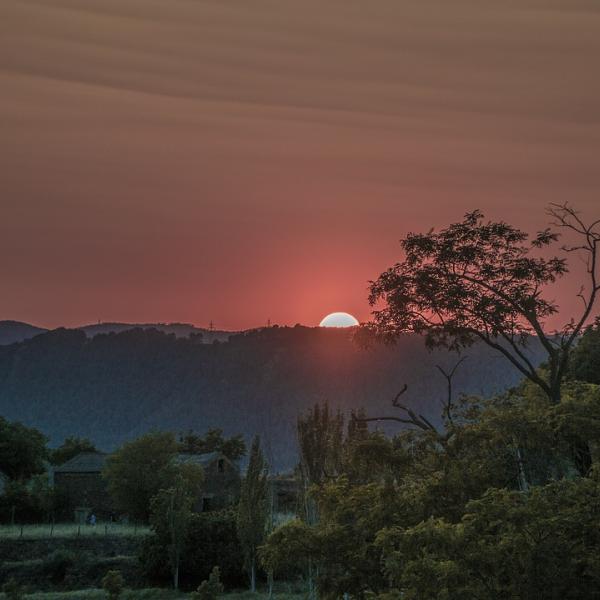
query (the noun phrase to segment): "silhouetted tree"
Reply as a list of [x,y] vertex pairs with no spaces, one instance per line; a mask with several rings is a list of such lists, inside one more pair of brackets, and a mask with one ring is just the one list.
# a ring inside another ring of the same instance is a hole
[[[597,271],[598,245],[600,238],[600,220],[587,225],[568,204],[550,206],[549,212],[554,226],[577,236],[578,244],[561,247],[564,252],[580,252],[586,257],[588,281],[586,289],[583,285],[578,294],[583,302],[583,309],[578,318],[569,320],[561,329],[551,332],[546,329],[547,319],[559,312],[556,303],[542,294],[546,286],[553,283],[568,271],[566,258],[557,256],[546,257],[537,251],[551,247],[560,236],[549,228],[540,232],[528,243],[528,234],[504,222],[486,222],[480,210],[468,213],[463,220],[437,232],[432,230],[424,234],[411,233],[400,242],[406,258],[381,274],[371,285],[369,301],[374,306],[383,301],[383,308],[374,311],[374,321],[366,326],[362,333],[372,333],[391,342],[406,331],[424,335],[428,346],[461,350],[479,340],[496,350],[527,378],[540,387],[553,404],[561,401],[561,385],[566,372],[570,353],[582,329],[589,318],[600,287]],[[547,355],[547,369],[540,373],[528,356],[527,347],[535,335]],[[579,468],[585,471],[590,467],[589,451],[578,457]]]
[[50,451],[50,462],[54,465],[58,466],[63,464],[72,458],[83,452],[96,452],[97,450],[94,444],[87,438],[83,438],[72,436],[66,438],[62,444],[57,448]]
[[48,454],[46,446],[47,439],[41,432],[34,428],[30,428],[18,422],[10,422],[0,416],[0,470],[12,480],[25,480],[36,474],[42,473],[45,468],[44,462]]

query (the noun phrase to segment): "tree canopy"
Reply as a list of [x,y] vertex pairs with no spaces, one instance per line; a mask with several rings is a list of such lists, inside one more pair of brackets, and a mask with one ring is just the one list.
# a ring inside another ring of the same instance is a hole
[[[549,211],[555,230],[546,227],[531,238],[526,232],[504,222],[485,221],[481,211],[468,212],[463,220],[439,231],[431,230],[425,234],[410,233],[400,241],[405,257],[370,284],[370,304],[384,306],[374,311],[374,322],[365,328],[389,341],[408,331],[423,334],[429,346],[461,350],[479,340],[495,349],[526,377],[538,385],[553,402],[560,402],[560,387],[566,371],[570,352],[582,328],[589,318],[600,287],[597,277],[597,253],[600,236],[599,221],[586,225],[575,210],[566,205],[551,205]],[[586,261],[588,279],[578,292],[584,306],[578,318],[569,319],[563,327],[553,331],[547,329],[548,318],[556,315],[559,306],[543,292],[569,271],[565,253],[572,252],[582,253]],[[547,353],[548,370],[545,377],[540,374],[528,355],[526,348],[534,335]],[[556,230],[567,231],[577,237],[576,245],[562,247],[562,255],[547,255],[560,237]]]

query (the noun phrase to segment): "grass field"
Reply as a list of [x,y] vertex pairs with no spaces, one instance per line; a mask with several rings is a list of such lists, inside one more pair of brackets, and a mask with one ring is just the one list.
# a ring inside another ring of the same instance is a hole
[[[68,592],[33,593],[25,596],[29,600],[106,600],[106,592],[99,589],[88,589]],[[184,600],[189,598],[189,594],[177,593],[172,590],[153,588],[138,590],[124,590],[120,600]],[[231,593],[220,596],[223,600],[266,600],[269,595],[261,593],[252,594],[248,592],[240,592],[238,593]],[[303,600],[306,596],[299,594],[293,594],[277,593],[272,597],[276,600]],[[4,600],[5,595],[0,593],[0,599]]]
[[48,524],[20,525],[0,525],[0,539],[4,538],[15,539],[23,538],[26,539],[39,539],[53,537],[62,538],[66,537],[89,536],[102,536],[109,535],[126,536],[145,535],[149,533],[149,528],[145,526],[140,526],[111,523],[99,523],[95,526],[87,525],[79,525],[72,523],[63,523],[54,525]]

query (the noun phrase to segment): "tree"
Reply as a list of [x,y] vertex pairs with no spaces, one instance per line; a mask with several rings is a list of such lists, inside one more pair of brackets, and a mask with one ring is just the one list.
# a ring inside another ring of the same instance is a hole
[[46,446],[47,438],[37,429],[28,427],[18,422],[10,422],[0,416],[0,470],[12,480],[27,480],[33,475],[45,472],[45,460],[48,454]]
[[574,350],[571,357],[569,368],[569,377],[590,383],[596,384],[600,384],[600,318],[596,318],[594,325],[587,328]]
[[179,589],[179,575],[181,555],[184,549],[192,516],[192,507],[198,496],[202,479],[202,472],[199,468],[191,465],[199,471],[195,477],[185,477],[180,473],[176,477],[172,487],[159,491],[151,502],[151,522],[154,528],[159,534],[164,531],[170,539],[168,550],[173,579],[173,585],[175,589]]
[[[549,212],[555,226],[579,236],[580,244],[561,247],[566,252],[582,252],[587,259],[588,289],[579,291],[584,307],[580,316],[570,320],[559,330],[549,333],[545,327],[547,320],[559,311],[556,303],[542,295],[545,287],[568,273],[567,258],[555,256],[547,258],[535,252],[552,247],[560,235],[548,229],[539,232],[528,244],[528,234],[504,222],[485,222],[481,211],[469,212],[462,222],[453,224],[438,232],[432,230],[425,234],[410,233],[400,242],[406,257],[382,274],[371,284],[369,300],[372,306],[383,301],[383,308],[374,311],[374,322],[366,328],[389,341],[408,331],[423,334],[429,346],[461,350],[479,340],[495,349],[526,377],[539,386],[553,403],[560,403],[560,387],[566,371],[570,351],[591,314],[600,286],[597,277],[597,256],[600,237],[599,220],[587,226],[569,205],[551,205]],[[548,374],[545,378],[529,360],[526,350],[535,335],[547,354]]]
[[50,451],[50,461],[53,465],[58,466],[63,464],[81,453],[88,452],[97,452],[95,445],[87,438],[83,438],[72,436],[66,438],[62,444],[57,448]]
[[119,509],[129,514],[132,518],[149,522],[151,500],[162,489],[170,488],[180,470],[177,466],[175,460],[178,448],[174,435],[168,432],[150,432],[133,441],[125,443],[122,447],[109,457],[103,474],[107,481],[109,491]]
[[209,429],[207,433],[203,436],[198,435],[191,430],[179,436],[179,451],[183,453],[192,454],[200,454],[212,452],[221,452],[231,460],[237,460],[246,455],[246,446],[242,435],[237,435],[230,438],[224,438],[222,429],[216,429]]
[[254,593],[256,589],[256,569],[257,549],[265,539],[269,512],[268,501],[268,477],[267,468],[260,445],[260,437],[255,436],[251,449],[248,469],[241,488],[237,519],[238,532],[245,559],[246,569],[250,576],[250,591]]
[[[600,219],[587,226],[568,204],[550,206],[549,211],[554,226],[578,237],[578,244],[561,247],[565,253],[578,252],[585,256],[588,280],[587,290],[582,287],[578,294],[584,304],[581,314],[554,332],[547,331],[547,320],[558,312],[557,304],[543,295],[544,289],[568,272],[567,258],[556,256],[545,257],[537,251],[548,250],[560,236],[549,228],[540,232],[528,243],[528,234],[504,222],[485,222],[481,211],[469,212],[462,221],[437,232],[432,230],[425,234],[410,234],[400,242],[406,257],[371,282],[369,301],[373,307],[382,301],[384,307],[374,311],[374,321],[365,327],[361,335],[372,333],[390,342],[405,332],[424,334],[428,347],[442,347],[459,351],[479,340],[495,349],[528,379],[540,388],[552,404],[560,404],[562,383],[566,373],[571,351],[582,329],[590,317],[600,286],[597,273],[598,245],[600,241]],[[547,355],[546,368],[542,373],[528,358],[527,348],[536,338]],[[586,474],[591,465],[590,448],[585,445],[574,450],[574,460],[581,472]]]

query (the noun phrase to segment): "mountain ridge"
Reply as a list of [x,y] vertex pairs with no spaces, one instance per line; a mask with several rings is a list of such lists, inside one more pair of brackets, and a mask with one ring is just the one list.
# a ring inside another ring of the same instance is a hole
[[[249,441],[255,433],[261,435],[269,461],[278,469],[290,468],[296,460],[296,417],[318,402],[327,401],[331,407],[346,412],[363,406],[370,416],[394,414],[390,401],[404,384],[409,384],[405,402],[438,423],[440,418],[440,400],[446,393],[445,382],[435,367],[439,364],[447,368],[455,363],[457,357],[441,350],[428,352],[419,336],[402,336],[394,346],[377,346],[368,351],[355,345],[349,331],[296,326],[263,328],[229,336],[229,341],[205,344],[197,337],[178,337],[153,329],[134,329],[116,333],[100,333],[90,338],[80,329],[57,329],[8,346],[0,346],[0,415],[40,428],[55,447],[68,435],[88,436],[103,450],[111,450],[127,440],[153,429],[203,432],[212,427],[222,428],[227,435],[242,433]],[[460,367],[454,381],[456,391],[487,396],[504,390],[520,381],[517,372],[492,350],[480,344],[467,352],[468,358]],[[544,355],[536,344],[529,355],[538,364]]]

